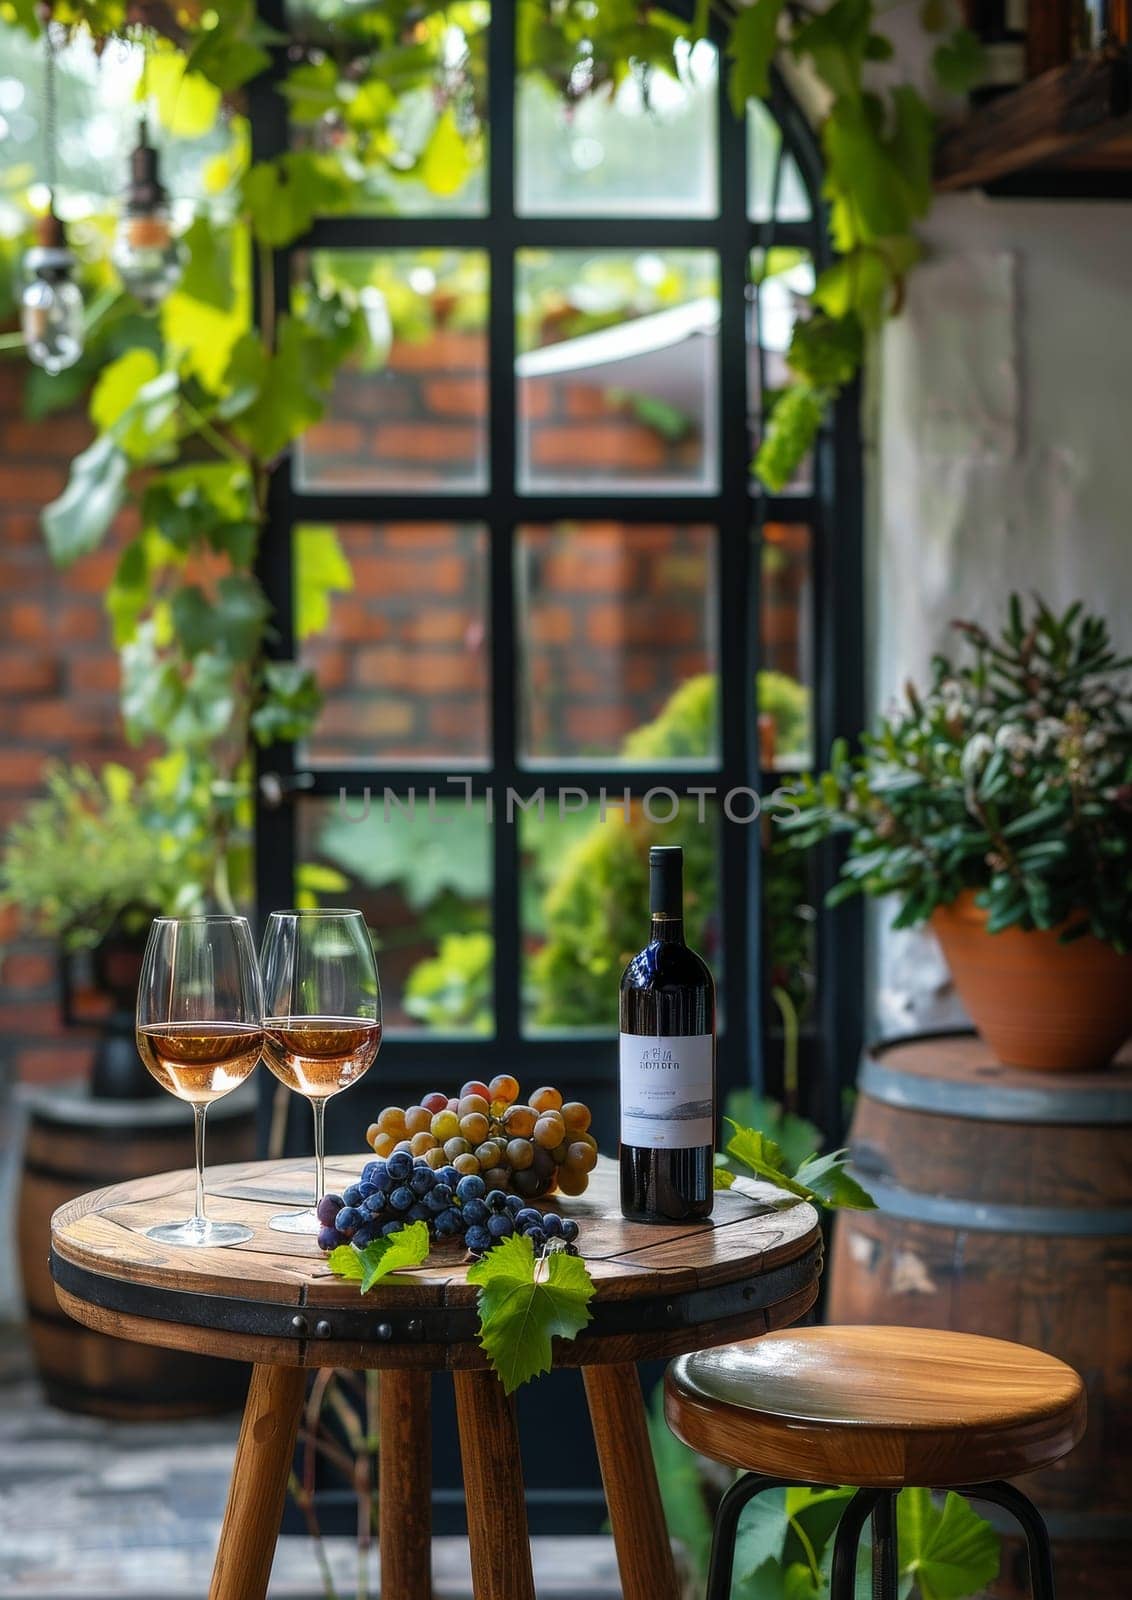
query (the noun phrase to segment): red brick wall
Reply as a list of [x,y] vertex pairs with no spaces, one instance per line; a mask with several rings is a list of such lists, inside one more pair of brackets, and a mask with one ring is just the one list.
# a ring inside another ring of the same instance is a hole
[[[64,487],[70,459],[87,444],[91,432],[83,415],[64,415],[33,424],[21,415],[22,369],[16,361],[0,362],[0,832],[39,791],[44,767],[53,758],[99,765],[109,759],[136,765],[140,756],[124,742],[118,711],[118,660],[110,642],[102,598],[126,535],[127,518],[105,547],[60,573],[48,559],[39,525],[39,510]],[[0,913],[0,1077],[44,1081],[77,1075],[87,1068],[90,1036],[64,1029],[58,1015],[54,947],[28,936],[11,913]]]

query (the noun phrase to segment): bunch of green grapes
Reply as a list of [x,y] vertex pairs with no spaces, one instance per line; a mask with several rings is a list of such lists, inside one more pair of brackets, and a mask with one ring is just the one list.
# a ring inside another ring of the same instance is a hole
[[597,1144],[589,1131],[592,1113],[582,1102],[565,1102],[559,1090],[542,1086],[521,1103],[518,1081],[508,1075],[498,1075],[488,1085],[475,1080],[464,1084],[457,1098],[436,1091],[423,1097],[419,1105],[407,1108],[387,1107],[367,1130],[367,1141],[378,1157],[387,1158],[398,1150],[422,1158],[435,1169],[450,1165],[461,1175],[480,1175],[490,1189],[509,1189],[529,1199],[555,1192],[574,1197],[584,1192],[597,1159]]

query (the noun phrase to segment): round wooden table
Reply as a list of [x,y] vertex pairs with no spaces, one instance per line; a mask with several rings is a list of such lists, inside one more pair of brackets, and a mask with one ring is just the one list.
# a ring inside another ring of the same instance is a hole
[[[87,1326],[136,1342],[254,1362],[209,1600],[260,1600],[265,1597],[309,1367],[380,1370],[379,1539],[383,1600],[428,1600],[430,1560],[429,1374],[450,1369],[455,1384],[475,1600],[535,1600],[514,1409],[477,1342],[476,1293],[456,1245],[436,1249],[425,1266],[389,1277],[367,1296],[331,1274],[313,1240],[268,1230],[267,1221],[282,1205],[310,1203],[310,1161],[285,1161],[215,1167],[208,1173],[209,1215],[253,1225],[255,1238],[236,1248],[176,1249],[145,1238],[144,1228],[192,1213],[193,1174],[169,1173],[98,1190],[62,1206],[52,1220],[52,1271],[62,1309]],[[678,1588],[649,1445],[644,1405],[635,1363],[757,1335],[796,1322],[815,1301],[823,1252],[817,1214],[806,1204],[782,1212],[734,1191],[719,1193],[710,1223],[658,1226],[628,1222],[619,1215],[616,1163],[602,1158],[584,1197],[555,1202],[582,1225],[579,1246],[596,1286],[591,1323],[575,1341],[555,1341],[555,1364],[581,1366],[626,1600],[677,1600]],[[365,1156],[328,1161],[329,1183],[339,1190],[358,1177]]]

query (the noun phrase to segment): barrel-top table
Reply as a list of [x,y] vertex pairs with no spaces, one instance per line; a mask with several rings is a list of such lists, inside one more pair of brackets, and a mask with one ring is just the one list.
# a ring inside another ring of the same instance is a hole
[[[426,1265],[387,1278],[367,1296],[331,1274],[313,1239],[270,1231],[266,1222],[282,1205],[310,1203],[310,1162],[284,1161],[213,1168],[208,1180],[210,1216],[246,1222],[256,1230],[248,1244],[222,1249],[176,1249],[145,1238],[144,1228],[192,1213],[192,1172],[169,1173],[96,1191],[60,1207],[52,1223],[52,1270],[61,1307],[84,1325],[145,1344],[254,1362],[209,1600],[261,1600],[265,1596],[309,1367],[373,1368],[382,1372],[379,1510],[383,1600],[428,1600],[430,1547],[429,1373],[449,1369],[455,1386],[476,1600],[535,1600],[514,1411],[477,1341],[476,1293],[458,1245],[435,1247]],[[573,1341],[555,1340],[554,1363],[582,1368],[626,1600],[677,1600],[678,1588],[649,1447],[646,1417],[635,1363],[749,1337],[797,1322],[816,1300],[822,1248],[818,1216],[808,1204],[776,1211],[760,1198],[723,1191],[710,1222],[660,1226],[628,1222],[619,1213],[616,1164],[602,1158],[585,1196],[554,1203],[582,1225],[578,1243],[596,1287],[590,1325]],[[328,1183],[339,1190],[358,1178],[365,1156],[329,1160]]]
[[849,1140],[854,1167],[880,1209],[840,1215],[835,1226],[826,1314],[831,1322],[933,1327],[991,1336],[1043,1349],[1080,1372],[1087,1385],[1089,1419],[1085,1438],[1072,1454],[1021,1484],[1040,1506],[1052,1534],[1061,1588],[1075,1600],[1106,1600],[1132,1593],[1132,1483],[1125,1467],[1132,1388],[1132,1049],[1126,1047],[1106,1072],[1023,1071],[999,1064],[983,1042],[972,1034],[938,1033],[888,1041],[865,1053]]

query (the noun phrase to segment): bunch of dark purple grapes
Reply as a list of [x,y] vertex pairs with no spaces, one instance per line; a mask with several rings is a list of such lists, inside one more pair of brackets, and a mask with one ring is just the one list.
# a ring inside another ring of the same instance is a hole
[[431,1167],[423,1156],[415,1158],[406,1152],[397,1152],[367,1163],[358,1182],[338,1194],[323,1195],[318,1204],[319,1246],[327,1252],[346,1242],[361,1248],[416,1221],[425,1221],[432,1236],[439,1240],[462,1238],[469,1253],[478,1259],[499,1242],[517,1233],[529,1238],[536,1252],[548,1246],[576,1254],[577,1221],[528,1205],[521,1196],[495,1189],[489,1190],[480,1175],[461,1175],[454,1166]]

